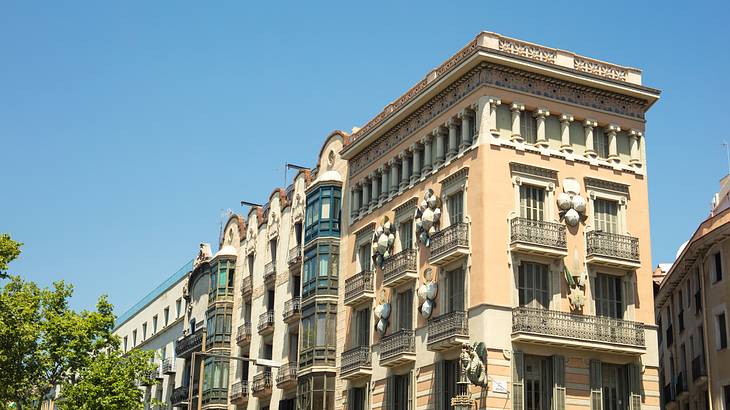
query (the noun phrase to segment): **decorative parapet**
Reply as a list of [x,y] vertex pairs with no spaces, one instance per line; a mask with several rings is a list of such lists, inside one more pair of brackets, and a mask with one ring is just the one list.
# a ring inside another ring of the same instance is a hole
[[499,50],[508,53],[517,55],[531,59],[548,63],[555,64],[557,54],[557,50],[541,46],[531,43],[525,42],[509,38],[503,37],[498,40]]
[[621,81],[627,81],[628,71],[626,68],[583,57],[575,56],[573,60],[575,69],[579,71]]

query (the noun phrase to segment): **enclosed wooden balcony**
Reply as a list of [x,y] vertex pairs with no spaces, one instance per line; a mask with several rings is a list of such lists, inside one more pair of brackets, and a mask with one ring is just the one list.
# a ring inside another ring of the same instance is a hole
[[283,319],[285,323],[289,324],[293,324],[298,322],[301,317],[301,297],[295,297],[285,302],[284,306]]
[[263,372],[259,373],[254,376],[251,388],[252,395],[259,398],[264,397],[270,396],[272,391],[273,384],[271,370],[267,367]]
[[253,280],[253,279],[249,274],[242,279],[241,292],[243,298],[247,298],[251,296],[252,294],[253,286],[252,288]]
[[264,283],[266,287],[271,287],[275,286],[276,282],[276,267],[275,260],[266,264],[264,268]]
[[394,367],[409,362],[415,361],[415,338],[414,331],[409,329],[404,329],[383,337],[380,342],[380,365],[386,367]]
[[518,217],[511,219],[511,226],[510,249],[513,251],[531,254],[558,257],[563,257],[567,255],[566,228],[563,224]]
[[280,389],[284,390],[297,387],[297,372],[298,368],[296,363],[290,363],[292,362],[284,364],[279,368],[276,379],[276,386]]
[[301,245],[297,245],[289,250],[288,255],[287,261],[291,274],[295,276],[300,276],[300,271],[302,259],[302,249]]
[[263,313],[259,316],[258,333],[263,336],[273,333],[274,329],[274,311],[272,310]]
[[236,337],[236,342],[239,347],[245,347],[250,345],[252,333],[252,329],[251,323],[245,323],[238,326]]
[[639,242],[638,238],[624,235],[599,231],[590,231],[586,233],[587,251],[586,262],[591,264],[628,269],[635,269],[640,267]]
[[393,255],[385,261],[383,269],[383,286],[391,287],[395,287],[418,278],[417,265],[417,253],[415,249],[407,249]]
[[431,240],[431,247],[430,264],[437,266],[442,266],[451,262],[461,257],[468,255],[470,250],[469,241],[469,225],[462,222],[456,223],[434,234]]
[[371,270],[365,270],[350,277],[345,280],[345,288],[344,303],[348,306],[356,306],[367,302],[371,302],[374,297],[374,286],[373,288],[374,272]]
[[342,378],[346,380],[351,380],[371,376],[372,372],[372,358],[370,346],[360,346],[348,350],[342,353],[341,358],[341,366],[340,373]]
[[249,382],[245,380],[232,384],[230,394],[229,396],[231,404],[238,405],[244,405],[248,402],[249,396]]
[[428,324],[427,349],[434,351],[440,351],[460,346],[464,343],[469,341],[468,314],[466,311],[453,311],[428,320]]
[[197,331],[178,340],[175,349],[176,357],[183,358],[189,358],[194,351],[200,351],[202,347],[204,328],[202,327],[197,330]]
[[513,342],[521,342],[568,347],[589,350],[628,354],[641,354],[645,352],[646,348],[644,328],[642,323],[607,317],[583,315],[545,309],[524,307],[515,307],[513,311],[512,338]]

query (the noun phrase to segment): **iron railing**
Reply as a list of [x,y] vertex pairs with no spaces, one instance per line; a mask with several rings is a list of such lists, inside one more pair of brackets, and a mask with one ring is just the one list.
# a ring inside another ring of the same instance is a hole
[[638,263],[640,261],[639,256],[639,243],[638,238],[624,235],[599,231],[590,231],[586,233],[587,245],[587,256],[593,255],[624,260]]
[[241,344],[250,342],[251,338],[252,331],[251,327],[251,323],[245,323],[238,326],[236,338],[237,344]]
[[275,283],[276,279],[276,270],[275,261],[270,261],[272,262],[267,263],[264,268],[264,282],[268,285]]
[[268,368],[262,372],[257,374],[253,378],[253,382],[251,387],[252,393],[256,394],[271,389],[273,385],[272,380],[271,370]]
[[645,335],[642,323],[607,317],[582,315],[545,309],[524,307],[515,307],[513,311],[513,318],[512,333],[529,333],[547,336],[558,337],[630,346],[645,347]]
[[520,243],[563,250],[567,249],[566,238],[566,229],[563,224],[525,218],[519,217],[511,219],[511,244]]
[[705,361],[703,356],[698,356],[692,359],[692,373],[693,381],[697,381],[699,378],[708,376],[705,367]]
[[386,284],[409,272],[416,272],[417,261],[416,256],[416,249],[407,249],[393,255],[385,261],[383,269],[383,280]]
[[453,337],[462,336],[469,337],[468,320],[468,313],[465,311],[453,311],[428,320],[428,343],[429,345],[449,339]]
[[460,223],[456,223],[434,234],[431,240],[431,259],[436,259],[459,248],[469,248],[469,227],[467,223],[461,222]]
[[259,317],[258,332],[262,332],[268,328],[274,326],[274,311],[270,310],[261,314]]
[[407,353],[415,353],[415,342],[414,331],[409,329],[403,329],[382,338],[380,344],[380,360],[382,361],[391,359],[399,355]]
[[246,297],[252,293],[252,285],[253,281],[252,276],[248,275],[242,279],[242,283],[241,288],[242,297]]
[[302,249],[301,245],[297,245],[295,246],[289,250],[288,255],[287,261],[290,266],[296,265],[297,264],[302,261],[301,260],[302,254]]
[[175,349],[176,357],[185,357],[194,351],[198,350],[202,348],[203,332],[204,327],[202,327],[192,334],[186,336],[179,340],[176,345]]
[[344,301],[347,303],[357,298],[366,292],[373,292],[373,280],[374,274],[372,270],[367,270],[358,273],[350,277],[345,280],[345,294]]
[[241,401],[247,399],[249,392],[249,384],[247,380],[245,380],[233,384],[231,387],[230,397],[231,401]]
[[171,374],[175,373],[175,359],[173,358],[165,358],[162,362],[161,367],[163,375],[164,374]]
[[286,320],[301,314],[301,297],[295,297],[285,302],[284,306],[283,319]]
[[171,404],[176,407],[182,404],[187,403],[189,396],[189,390],[188,386],[179,386],[181,387],[174,388],[171,394],[170,399]]
[[371,368],[371,351],[369,346],[360,346],[348,350],[342,353],[341,360],[341,374],[345,375],[362,368]]
[[291,363],[291,362],[282,365],[279,369],[277,374],[276,381],[277,386],[290,382],[295,381],[297,377],[297,373],[298,367],[296,363]]

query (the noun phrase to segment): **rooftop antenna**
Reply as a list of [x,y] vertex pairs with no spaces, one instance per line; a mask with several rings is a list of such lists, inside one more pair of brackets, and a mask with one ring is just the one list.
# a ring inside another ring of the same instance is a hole
[[223,237],[223,228],[224,220],[228,217],[234,213],[231,209],[227,209],[225,210],[221,208],[220,210],[221,212],[220,216],[219,229],[219,243],[222,241]]
[[727,141],[723,141],[723,142],[721,145],[725,151],[726,155],[727,162],[728,166],[728,174],[730,174],[730,147]]
[[285,162],[284,177],[284,187],[288,187],[287,181],[288,181],[287,177],[287,173],[289,169],[302,170],[306,170],[310,168],[303,166],[302,166],[287,162],[286,164]]

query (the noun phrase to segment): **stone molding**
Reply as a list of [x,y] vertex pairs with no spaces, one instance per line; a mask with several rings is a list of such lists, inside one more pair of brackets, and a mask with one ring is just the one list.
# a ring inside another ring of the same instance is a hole
[[418,197],[413,197],[405,202],[394,209],[395,220],[398,220],[401,216],[409,214],[413,214],[418,203]]
[[442,191],[450,190],[448,189],[455,185],[462,183],[467,179],[469,171],[469,167],[465,167],[460,169],[448,176],[441,180],[440,183],[442,187]]
[[557,176],[558,172],[554,170],[516,162],[510,162],[510,170],[512,174],[518,174],[529,175],[548,179],[557,180]]
[[499,50],[501,51],[539,61],[554,64],[557,56],[557,50],[544,47],[510,38],[499,38]]
[[622,194],[627,195],[629,194],[629,185],[616,182],[593,178],[589,177],[585,177],[584,182],[586,189],[591,188],[608,191],[611,191]]
[[376,224],[375,222],[371,222],[352,234],[356,237],[356,242],[358,242],[362,239],[366,237],[370,237],[374,231]]
[[595,75],[621,81],[626,81],[628,73],[628,70],[622,68],[614,65],[591,59],[582,57],[576,57],[574,59],[574,69],[578,71],[584,72]]

